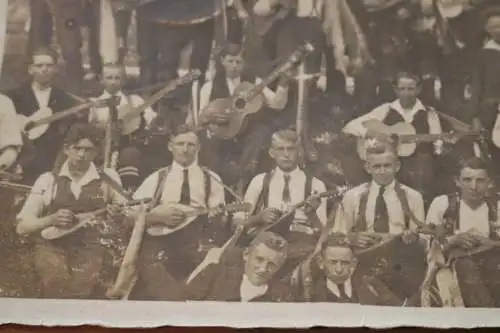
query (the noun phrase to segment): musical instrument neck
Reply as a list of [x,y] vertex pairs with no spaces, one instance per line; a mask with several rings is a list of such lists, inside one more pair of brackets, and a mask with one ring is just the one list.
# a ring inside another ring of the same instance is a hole
[[476,136],[481,134],[478,132],[459,132],[455,133],[451,133],[433,134],[402,134],[398,136],[399,140],[404,143],[405,142],[423,142],[436,141],[436,140],[452,138],[467,136]]
[[91,104],[92,103],[89,102],[75,106],[72,107],[66,110],[56,113],[51,116],[40,119],[33,122],[32,126],[36,126],[49,124],[55,121],[57,121],[63,119],[67,117],[72,116],[77,114],[85,109],[89,108]]

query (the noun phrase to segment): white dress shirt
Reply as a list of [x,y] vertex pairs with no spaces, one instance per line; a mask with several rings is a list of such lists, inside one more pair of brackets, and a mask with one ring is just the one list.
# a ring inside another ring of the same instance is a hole
[[243,275],[243,278],[241,283],[240,290],[241,301],[243,302],[247,302],[252,300],[263,295],[267,292],[268,288],[268,286],[266,285],[256,286],[252,284],[246,275]]
[[[381,105],[370,112],[351,121],[344,127],[343,132],[349,134],[360,137],[364,137],[368,131],[363,124],[365,121],[375,119],[382,121],[384,120],[390,110],[393,109],[399,113],[403,118],[405,122],[410,123],[414,120],[414,117],[420,110],[427,110],[420,100],[417,100],[416,104],[410,109],[404,109],[401,105],[399,100],[396,100],[390,103],[386,103]],[[442,133],[440,121],[436,112],[432,110],[428,110],[427,113],[428,117],[429,131],[430,134],[438,134]]]
[[18,121],[15,107],[11,99],[4,95],[0,94],[0,150],[1,150],[8,146],[15,146],[20,147],[22,144],[21,128]]
[[[109,117],[109,108],[105,107],[93,108],[89,114],[89,122],[97,123],[104,127]],[[140,96],[136,95],[132,95],[126,96],[121,90],[115,95],[120,98],[120,102],[118,108],[131,104],[133,107],[137,107],[143,104],[144,100]],[[156,113],[151,109],[153,108],[147,107],[143,113],[143,117],[147,126],[149,126],[154,118],[156,117]],[[106,90],[98,97],[93,99],[94,101],[106,99],[112,97]]]
[[[368,186],[369,193],[366,208],[366,218],[367,232],[373,232],[375,215],[376,202],[379,192],[380,186],[373,181],[358,186],[346,192],[337,212],[335,224],[333,229],[337,232],[349,233],[356,224],[359,215],[360,203],[361,198],[366,192]],[[389,234],[398,234],[405,230],[405,217],[402,205],[395,191],[395,181],[387,186],[383,196],[388,210],[389,222]],[[423,198],[421,194],[415,190],[402,184],[401,187],[407,196],[409,207],[419,221],[423,221],[425,218]],[[410,221],[410,228],[414,228],[415,224]]]
[[[288,89],[281,86],[279,86],[275,92],[267,87],[264,88],[262,92],[265,98],[267,105],[271,108],[277,110],[283,109],[286,105],[288,97]],[[213,81],[207,81],[202,87],[200,91],[200,110],[202,110],[211,102],[210,98],[212,93],[213,85]],[[233,79],[226,79],[226,80],[230,95],[232,95],[237,87],[241,84],[241,78],[237,78]],[[262,80],[256,77],[255,84],[259,84]]]
[[51,87],[41,90],[35,85],[33,83],[32,87],[35,97],[38,103],[40,109],[47,108],[49,104],[50,96],[52,91]]
[[[268,208],[273,208],[285,211],[288,207],[304,201],[310,195],[305,193],[306,174],[298,168],[288,173],[290,180],[289,186],[290,190],[290,202],[287,206],[282,199],[282,195],[285,183],[284,178],[285,174],[280,168],[276,168],[271,177],[269,187]],[[245,194],[244,202],[250,203],[254,206],[256,205],[260,194],[262,190],[265,174],[260,174],[253,178]],[[327,218],[327,214],[326,199],[322,199],[321,203],[316,212],[321,223],[325,225]],[[327,191],[324,183],[316,178],[312,179],[312,192],[321,193]],[[298,222],[303,222],[308,220],[303,209],[298,209],[295,214],[294,220]],[[240,214],[238,217],[243,218]]]
[[[177,203],[180,201],[184,167],[175,162],[173,162],[166,178],[164,188],[160,198],[160,203]],[[191,201],[191,205],[197,207],[205,207],[205,178],[203,170],[196,162],[187,167],[188,172]],[[134,199],[144,199],[153,197],[159,181],[159,170],[148,176],[134,194]],[[225,202],[224,195],[224,189],[220,183],[221,181],[220,177],[212,171],[208,171],[211,177],[211,190],[208,201],[209,207],[215,207]]]
[[[43,174],[36,180],[28,197],[21,211],[17,216],[18,221],[31,218],[39,218],[44,211],[50,204],[55,197],[57,191],[57,187],[55,183],[55,178],[51,171]],[[91,182],[100,178],[98,171],[94,164],[91,164],[89,168],[82,178],[78,180],[74,179],[69,171],[67,162],[66,161],[60,169],[59,176],[67,177],[71,180],[70,185],[70,189],[77,200],[79,198],[83,187]],[[120,176],[112,169],[105,169],[104,172],[111,178],[119,184],[121,184]],[[117,193],[112,190],[110,192],[112,202],[123,203],[127,200]]]
[[[338,284],[333,282],[329,279],[327,277],[326,282],[326,286],[329,291],[338,297],[341,298],[342,296],[339,289]],[[343,283],[345,292],[348,297],[352,299],[353,292],[351,279],[348,279]]]
[[[488,238],[490,234],[490,224],[488,216],[489,211],[487,203],[484,203],[476,209],[473,209],[462,200],[459,201],[459,229],[454,231],[456,233],[469,232],[480,235]],[[443,195],[434,199],[429,208],[426,221],[428,224],[432,223],[438,225],[442,225],[444,222],[444,215],[449,206],[448,196]],[[500,221],[497,220],[495,224],[500,226]],[[500,235],[499,230],[496,231]],[[497,204],[497,210],[499,208]]]

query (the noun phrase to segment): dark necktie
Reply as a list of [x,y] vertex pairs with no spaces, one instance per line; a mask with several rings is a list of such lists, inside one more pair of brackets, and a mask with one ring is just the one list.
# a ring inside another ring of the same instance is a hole
[[389,219],[387,206],[384,198],[385,188],[386,187],[380,186],[379,193],[376,200],[375,212],[374,227],[375,232],[385,233],[389,233]]
[[291,202],[290,187],[290,175],[284,175],[284,186],[282,195],[282,199],[284,203],[289,203]]
[[351,298],[347,295],[344,284],[343,283],[341,284],[337,284],[338,290],[339,290],[340,298],[343,299],[349,299]]
[[184,169],[183,172],[183,182],[182,182],[180,199],[179,203],[182,204],[186,205],[190,205],[191,201],[190,195],[189,178],[189,174],[188,169]]

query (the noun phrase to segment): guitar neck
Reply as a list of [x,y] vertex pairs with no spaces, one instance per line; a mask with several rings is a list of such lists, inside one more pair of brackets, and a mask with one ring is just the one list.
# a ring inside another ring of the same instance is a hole
[[479,135],[479,133],[475,132],[464,133],[460,132],[459,133],[455,133],[449,134],[445,133],[441,134],[417,134],[401,135],[399,136],[399,140],[403,142],[430,142],[442,139],[457,137]]
[[57,121],[63,119],[67,117],[72,116],[77,114],[83,110],[90,107],[91,103],[83,103],[85,104],[78,105],[70,108],[61,112],[59,112],[49,117],[44,118],[39,120],[32,123],[32,127],[35,127],[41,125],[49,124],[55,121]]

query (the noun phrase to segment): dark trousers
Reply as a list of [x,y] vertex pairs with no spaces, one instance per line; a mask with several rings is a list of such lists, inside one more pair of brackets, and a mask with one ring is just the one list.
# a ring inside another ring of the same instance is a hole
[[[191,41],[193,44],[192,52],[190,58],[190,69],[200,69],[203,76],[207,70],[211,52],[214,33],[214,21],[211,20],[198,24],[178,26],[173,26],[154,23],[144,19],[139,14],[137,17],[137,28],[138,50],[140,61],[140,77],[142,85],[147,85],[162,81],[169,81],[177,78],[177,72],[180,61],[181,52]],[[200,84],[204,81],[203,77],[200,81]]]
[[460,289],[465,307],[495,307],[495,302],[483,278],[483,273],[481,269],[473,259],[469,257],[466,257],[455,260],[455,268],[459,282]]
[[101,298],[104,296],[95,294],[98,289],[100,275],[103,263],[105,249],[97,244],[92,244],[86,245],[78,244],[73,246],[67,244],[63,246],[40,239],[36,242],[34,254],[35,270],[41,280],[41,296],[45,298],[66,299],[78,299]]

